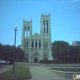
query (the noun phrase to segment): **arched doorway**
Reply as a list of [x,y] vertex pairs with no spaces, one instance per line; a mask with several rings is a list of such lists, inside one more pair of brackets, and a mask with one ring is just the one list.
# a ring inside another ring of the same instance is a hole
[[48,58],[44,58],[44,60],[48,60]]
[[25,62],[29,63],[28,62],[28,58],[24,58]]
[[34,63],[38,63],[39,59],[39,53],[37,52],[36,51],[33,55],[33,61]]
[[48,60],[48,55],[46,54],[44,54],[44,60]]
[[25,54],[24,56],[24,60],[27,64],[28,62],[28,54]]
[[34,63],[38,63],[38,58],[34,58]]

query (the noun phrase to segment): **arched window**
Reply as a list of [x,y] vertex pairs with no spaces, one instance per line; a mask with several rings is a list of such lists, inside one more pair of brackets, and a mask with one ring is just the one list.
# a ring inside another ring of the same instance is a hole
[[27,43],[27,49],[28,47],[28,41]]
[[37,40],[35,40],[35,46],[37,49]]
[[32,47],[34,47],[34,40],[32,40]]
[[24,32],[26,38],[26,27],[25,25]]
[[46,48],[48,48],[48,42],[46,42]]
[[45,32],[45,22],[44,20],[43,24],[44,34]]
[[44,42],[44,48],[48,48],[48,42]]
[[30,27],[28,27],[27,34],[29,38],[30,36]]
[[39,40],[39,48],[41,48],[41,40]]
[[26,41],[25,43],[25,49],[26,47]]
[[25,42],[25,48],[28,48],[28,42]]
[[47,23],[47,28],[46,26],[47,30],[47,34],[48,32],[48,20]]
[[45,47],[46,41],[45,43],[44,41],[44,49]]

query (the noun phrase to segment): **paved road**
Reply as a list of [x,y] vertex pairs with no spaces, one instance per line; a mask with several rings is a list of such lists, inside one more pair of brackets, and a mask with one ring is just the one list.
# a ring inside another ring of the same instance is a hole
[[9,66],[2,66],[2,68],[0,70],[0,74],[1,74],[10,69],[11,67],[12,69],[12,65],[7,65]]
[[1,69],[5,67],[0,66],[0,70]]

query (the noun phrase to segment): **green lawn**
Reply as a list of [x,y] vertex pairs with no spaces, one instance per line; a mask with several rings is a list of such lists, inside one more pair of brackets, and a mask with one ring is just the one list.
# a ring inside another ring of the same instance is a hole
[[71,71],[72,73],[72,71],[76,72],[80,72],[80,68],[50,68],[53,70],[65,71],[69,71],[67,72]]
[[12,71],[12,69],[10,69],[7,71],[1,74],[0,75],[0,80],[20,80],[31,79],[31,75],[30,71],[28,67],[15,67],[15,74],[13,76]]

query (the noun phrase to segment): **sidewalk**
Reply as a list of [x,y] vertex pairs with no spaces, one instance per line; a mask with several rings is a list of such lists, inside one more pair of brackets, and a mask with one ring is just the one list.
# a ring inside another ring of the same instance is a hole
[[[29,65],[30,70],[32,77],[32,79],[25,79],[28,80],[74,80],[72,79],[66,79],[56,74],[49,69],[41,65],[42,66],[33,66],[35,65],[31,66]],[[12,65],[7,65],[9,66],[2,66],[4,67],[0,69],[0,74],[10,69],[11,67],[12,69]],[[25,66],[26,66],[26,65],[25,64]]]
[[9,65],[5,66],[1,66],[2,68],[0,70],[0,74],[1,74],[10,69],[11,67],[12,69],[12,65]]
[[29,80],[74,80],[72,79],[66,79],[60,76],[59,76],[56,74],[52,72],[44,67],[40,66],[29,66],[32,77],[33,78]]

